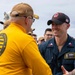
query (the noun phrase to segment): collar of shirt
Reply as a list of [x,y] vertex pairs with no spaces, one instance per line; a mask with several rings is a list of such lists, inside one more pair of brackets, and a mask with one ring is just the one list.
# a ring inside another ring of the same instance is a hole
[[12,22],[10,25],[10,26],[14,26],[20,29],[25,33],[26,33],[26,30],[20,25],[16,23]]

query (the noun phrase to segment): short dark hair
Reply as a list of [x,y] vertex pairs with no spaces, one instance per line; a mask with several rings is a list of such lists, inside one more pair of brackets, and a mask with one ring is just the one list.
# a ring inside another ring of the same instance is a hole
[[52,31],[52,29],[50,28],[48,28],[46,29],[44,34],[48,31]]

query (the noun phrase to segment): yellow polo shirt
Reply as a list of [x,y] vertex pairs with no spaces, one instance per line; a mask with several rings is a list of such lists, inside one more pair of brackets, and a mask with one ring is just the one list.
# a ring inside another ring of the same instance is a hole
[[45,61],[40,54],[39,49],[38,51],[38,47],[35,40],[29,35],[27,35],[25,29],[21,26],[15,23],[11,23],[6,29],[1,31],[0,34],[0,75],[33,75],[31,74],[36,75],[52,75],[51,69],[49,67],[46,63]]

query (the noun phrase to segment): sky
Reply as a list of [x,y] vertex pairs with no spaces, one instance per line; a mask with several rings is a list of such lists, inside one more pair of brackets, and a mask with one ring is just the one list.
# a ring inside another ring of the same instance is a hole
[[[74,10],[75,6],[75,0],[1,0],[0,5],[0,21],[4,21],[4,12],[10,13],[10,12],[14,5],[15,5],[22,2],[27,3],[30,5],[31,5],[31,6],[33,9],[35,14],[39,15],[39,19],[37,21],[36,19],[32,26],[32,28],[36,28],[35,29],[34,33],[37,34],[37,37],[43,36],[44,34],[45,29],[47,28],[51,28],[52,27],[47,25],[47,21],[51,19],[53,15],[57,12],[61,12],[64,13],[69,16],[70,20],[70,28],[68,30],[68,34],[72,36],[73,37],[75,37],[75,32],[74,34],[75,30],[75,8]],[[0,23],[0,29],[4,28],[3,27]]]

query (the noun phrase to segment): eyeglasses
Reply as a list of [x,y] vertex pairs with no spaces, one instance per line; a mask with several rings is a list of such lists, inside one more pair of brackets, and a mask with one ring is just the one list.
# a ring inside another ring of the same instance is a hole
[[[33,22],[35,22],[35,20],[32,16],[28,18],[31,19],[32,19]],[[26,18],[27,18],[27,16],[23,16]]]
[[28,19],[32,19],[33,22],[35,22],[35,19],[34,18],[30,18]]

